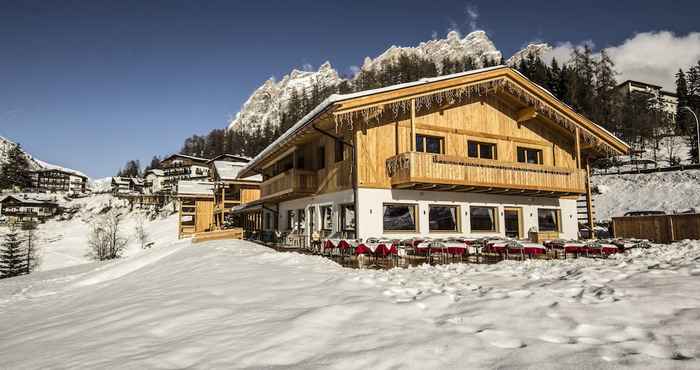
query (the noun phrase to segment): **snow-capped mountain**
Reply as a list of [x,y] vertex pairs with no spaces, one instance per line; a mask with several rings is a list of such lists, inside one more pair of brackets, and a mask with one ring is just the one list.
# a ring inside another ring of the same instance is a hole
[[477,66],[481,65],[483,60],[489,59],[493,61],[499,62],[502,56],[501,52],[497,50],[494,44],[488,37],[484,31],[475,31],[470,33],[462,39],[457,31],[452,31],[447,34],[446,39],[439,39],[422,42],[417,47],[404,47],[392,46],[383,53],[373,59],[367,56],[361,69],[366,70],[378,70],[386,63],[396,62],[401,55],[406,55],[410,57],[429,59],[435,63],[439,72],[442,68],[442,63],[444,59],[457,60],[461,60],[466,57],[470,57],[476,62]]
[[[243,105],[241,109],[229,123],[228,129],[251,131],[258,129],[268,122],[273,125],[280,125],[281,113],[286,111],[290,97],[293,91],[302,94],[309,94],[316,84],[323,86],[336,86],[344,81],[329,62],[324,62],[317,71],[305,71],[295,70],[278,81],[272,77],[257,89],[253,93]],[[371,70],[376,71],[388,64],[397,61],[403,54],[412,58],[422,58],[432,60],[441,72],[443,59],[460,60],[470,56],[479,67],[486,59],[498,62],[502,60],[502,54],[495,46],[484,31],[474,31],[462,38],[457,31],[450,31],[444,39],[438,39],[422,42],[416,46],[392,46],[375,58],[366,57],[361,69],[367,71]],[[540,56],[552,49],[550,45],[543,44],[531,44],[516,53],[506,63],[511,66],[515,65],[524,57],[532,53]],[[347,81],[352,84],[353,80]]]
[[251,130],[261,127],[266,121],[274,125],[280,125],[280,110],[285,110],[293,91],[299,94],[310,94],[315,85],[328,87],[337,85],[343,81],[328,61],[319,67],[318,71],[307,71],[293,70],[290,74],[286,75],[278,82],[271,78],[255,91],[244,104],[241,110],[229,124],[229,129],[242,129]]
[[[23,149],[21,149],[24,154],[29,162],[29,169],[33,171],[45,169],[58,169],[66,172],[73,173],[80,176],[88,177],[88,176],[79,171],[63,167],[45,162],[34,157]],[[16,144],[10,140],[1,136],[0,137],[0,165],[9,162],[9,152]]]
[[524,59],[532,55],[542,58],[544,55],[552,50],[552,48],[549,44],[545,43],[531,43],[524,48],[517,52],[506,61],[506,65],[511,66],[516,66]]

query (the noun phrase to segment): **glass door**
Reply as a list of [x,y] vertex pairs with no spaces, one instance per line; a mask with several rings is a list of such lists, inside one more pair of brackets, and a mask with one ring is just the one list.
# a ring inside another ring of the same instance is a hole
[[521,208],[504,208],[505,233],[506,237],[515,238],[521,238]]

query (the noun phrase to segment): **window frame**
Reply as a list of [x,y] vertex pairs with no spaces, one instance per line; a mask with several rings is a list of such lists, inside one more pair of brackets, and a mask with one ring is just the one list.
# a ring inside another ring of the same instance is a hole
[[[428,204],[428,233],[459,233],[461,229],[461,219],[460,214],[461,210],[459,205],[443,204]],[[431,208],[453,208],[455,216],[455,228],[451,230],[435,230],[431,228],[430,222]]]
[[343,140],[339,138],[335,140],[334,154],[335,152],[334,158],[336,163],[340,162],[344,160],[345,160],[344,149],[344,145]]
[[[496,143],[478,140],[473,140],[467,139],[467,158],[474,158],[488,160],[498,160],[498,147]],[[492,158],[483,158],[481,154],[481,146],[488,146],[492,147]],[[476,157],[469,155],[469,146],[474,143],[477,147],[477,155]]]
[[[557,208],[537,208],[537,230],[541,232],[556,232],[561,233],[563,229],[562,228],[562,222],[561,209]],[[540,211],[554,211],[555,220],[556,224],[556,228],[553,230],[543,230],[540,225]]]
[[[340,231],[356,231],[357,223],[356,225],[357,219],[357,215],[354,209],[355,207],[354,203],[349,203],[345,204],[341,204],[340,207]],[[346,210],[351,208],[353,210],[354,216],[354,220],[353,222],[355,226],[351,229],[345,227],[346,223]]]
[[[416,134],[415,137],[416,142],[415,143],[416,152],[420,152],[430,154],[445,154],[445,137],[443,136],[432,135],[422,134]],[[439,141],[440,146],[439,153],[427,152],[427,138],[436,139]],[[421,138],[423,139],[422,144],[422,148],[419,147],[419,139]]]
[[[420,224],[419,219],[419,207],[418,203],[382,203],[382,232],[391,234],[410,233],[418,233]],[[413,207],[414,211],[414,230],[386,230],[384,223],[384,219],[385,207],[395,207],[399,206],[404,207]]]
[[[319,207],[319,214],[321,219],[320,226],[320,230],[325,231],[332,231],[333,227],[333,216],[334,214],[332,205],[325,205]],[[330,211],[330,214],[329,225],[326,225],[326,220],[325,213],[326,209]]]
[[[497,206],[477,205],[469,205],[469,217],[470,233],[499,233],[499,226],[500,222],[499,217],[499,209]],[[493,221],[493,228],[489,230],[474,230],[472,221],[473,213],[473,208],[481,208],[492,209],[494,218]]]
[[[516,162],[519,163],[537,165],[544,165],[544,151],[540,148],[528,147],[522,146],[516,146]],[[527,156],[528,151],[533,151],[537,152],[537,163],[532,163],[528,162],[528,154]],[[524,153],[524,161],[520,161],[519,155],[522,149]]]

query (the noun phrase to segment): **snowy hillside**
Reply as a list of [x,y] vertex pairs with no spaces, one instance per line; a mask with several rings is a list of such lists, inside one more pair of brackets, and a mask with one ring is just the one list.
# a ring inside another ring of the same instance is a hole
[[[310,93],[314,85],[325,86],[335,86],[344,81],[330,63],[326,62],[316,71],[304,71],[294,70],[279,81],[272,78],[268,80],[252,94],[229,124],[228,129],[252,131],[262,126],[266,121],[274,125],[279,125],[281,113],[287,109],[289,99],[294,89],[301,93]],[[397,61],[402,54],[415,58],[423,58],[431,60],[441,69],[443,59],[460,60],[466,57],[472,57],[476,63],[480,63],[487,58],[497,62],[501,60],[502,54],[488,37],[484,31],[474,31],[462,38],[456,31],[448,32],[446,39],[439,39],[422,42],[416,46],[392,46],[382,53],[374,58],[366,57],[361,68],[365,70],[378,70],[388,63]],[[532,44],[522,51],[518,52],[513,58],[519,58],[529,52],[545,53],[550,47],[546,44]]]
[[598,220],[608,220],[614,216],[621,216],[628,211],[651,210],[659,210],[668,212],[677,211],[682,211],[694,208],[700,211],[700,169],[674,172],[663,172],[648,174],[634,174],[595,176],[591,177],[593,185],[597,186],[601,194],[594,196],[597,216]]
[[345,269],[322,257],[278,252],[244,241],[220,241],[191,245],[187,239],[152,249],[126,260],[77,266],[0,281],[0,309],[5,319],[0,321],[2,367],[11,369],[66,368],[102,369],[121,368],[225,368],[392,369],[513,368],[561,369],[666,368],[691,369],[700,367],[700,279],[700,244],[688,242],[656,247],[605,260],[579,259],[429,266],[383,271]]
[[[25,155],[29,161],[30,170],[51,169],[57,169],[65,171],[69,173],[73,173],[80,176],[89,177],[82,172],[75,170],[48,163],[33,157],[33,156],[22,149],[22,151]],[[1,136],[0,137],[0,164],[6,163],[8,160],[9,151],[14,147],[15,143],[12,141]]]

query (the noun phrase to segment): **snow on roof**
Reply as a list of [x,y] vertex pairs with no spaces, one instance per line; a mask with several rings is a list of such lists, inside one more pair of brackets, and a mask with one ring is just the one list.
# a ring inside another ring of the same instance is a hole
[[164,176],[164,171],[160,169],[150,169],[146,171],[146,175],[150,173],[151,173],[157,176]]
[[0,199],[0,203],[8,198],[12,198],[25,203],[32,204],[36,204],[57,203],[55,197],[52,197],[45,194],[31,193],[17,193],[11,194],[5,196]]
[[195,161],[206,162],[209,160],[205,158],[204,158],[187,155],[181,154],[173,154],[161,160],[161,162],[169,160],[174,157],[180,157],[190,159]]
[[177,185],[177,191],[179,196],[186,195],[192,195],[213,196],[214,187],[214,183],[210,182],[196,181],[190,181],[180,180]]
[[67,168],[52,164],[39,160],[35,158],[34,160],[42,167],[43,167],[43,170],[57,170],[87,179],[88,177],[87,175],[79,171]]
[[[244,163],[224,161],[215,161],[214,164],[215,169],[220,179],[225,181],[229,181],[236,180],[240,171],[245,167]],[[262,181],[262,175],[258,174],[256,175],[239,179],[237,180],[252,181]]]
[[[266,156],[281,143],[290,138],[295,133],[311,121],[318,115],[333,104],[343,101],[376,94],[442,81],[485,72],[500,69],[508,69],[516,73],[534,85],[543,92],[553,97],[572,110],[570,106],[556,98],[554,94],[541,86],[537,84],[518,71],[505,65],[500,65],[435,77],[427,78],[423,78],[416,81],[399,84],[347,94],[333,94],[327,98],[275,140],[274,142],[265,148],[248,163],[239,173],[244,173],[250,170],[252,166]],[[600,125],[592,123],[619,142],[626,146],[628,145]]]
[[237,162],[245,163],[249,162],[252,158],[245,156],[241,155],[224,153],[217,156],[213,158],[208,160],[208,164],[209,163],[221,160],[223,158],[229,158],[234,160]]
[[125,185],[129,183],[129,178],[125,177],[112,177],[112,182],[118,183],[121,184],[125,184]]

